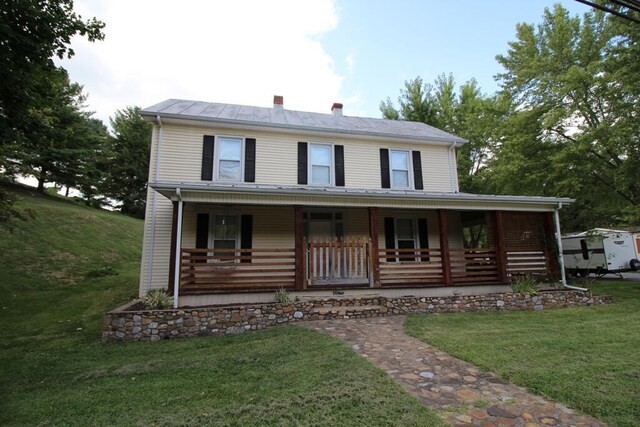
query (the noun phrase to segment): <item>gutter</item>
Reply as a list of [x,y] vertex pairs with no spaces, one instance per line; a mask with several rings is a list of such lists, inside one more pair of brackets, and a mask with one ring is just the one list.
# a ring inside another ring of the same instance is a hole
[[181,254],[183,214],[184,203],[182,199],[181,189],[179,187],[175,189],[178,200],[177,224],[176,235],[174,267],[174,278],[173,301],[174,308],[178,308],[179,304],[179,291],[181,274],[180,265],[182,253]]
[[588,289],[579,287],[571,286],[567,284],[565,267],[564,262],[563,250],[562,243],[562,237],[560,227],[559,215],[559,211],[562,207],[562,202],[559,202],[557,206],[554,210],[554,219],[556,231],[556,237],[558,249],[559,254],[558,254],[561,273],[561,281],[564,288],[569,289],[582,291],[586,292]]
[[[152,201],[151,224],[151,233],[149,253],[147,269],[147,278],[146,289],[147,293],[151,289],[153,270],[153,261],[155,250],[156,221],[157,213],[157,200],[158,196],[155,187],[152,195],[153,201]],[[158,142],[156,152],[154,175],[154,182],[158,179],[159,164],[161,157],[161,146],[163,134],[163,125],[160,116],[156,115],[156,121],[159,127],[158,134]],[[149,186],[153,188],[150,183]]]

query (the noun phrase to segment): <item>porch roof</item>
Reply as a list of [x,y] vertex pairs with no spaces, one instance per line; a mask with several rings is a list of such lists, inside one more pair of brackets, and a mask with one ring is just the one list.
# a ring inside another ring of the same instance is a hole
[[467,193],[442,193],[411,190],[365,189],[333,187],[292,186],[236,183],[234,184],[210,183],[158,182],[150,182],[149,186],[173,201],[181,200],[186,202],[203,203],[277,205],[295,205],[349,207],[372,207],[418,209],[506,210],[523,211],[554,211],[560,204],[564,205],[572,203],[574,199],[566,198],[497,195],[483,195]]

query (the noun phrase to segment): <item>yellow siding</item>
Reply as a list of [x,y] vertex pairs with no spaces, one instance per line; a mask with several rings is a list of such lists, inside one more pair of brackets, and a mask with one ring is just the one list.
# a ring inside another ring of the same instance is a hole
[[329,143],[344,145],[345,157],[345,185],[352,188],[381,189],[379,148],[392,148],[421,151],[424,191],[449,192],[457,190],[457,184],[451,173],[455,168],[455,163],[450,170],[451,158],[448,146],[423,144],[391,143],[353,139],[281,134],[265,132],[249,132],[244,134],[239,132],[213,128],[164,124],[158,181],[200,182],[203,135],[229,135],[256,138],[256,184],[269,184],[297,185],[297,141]]

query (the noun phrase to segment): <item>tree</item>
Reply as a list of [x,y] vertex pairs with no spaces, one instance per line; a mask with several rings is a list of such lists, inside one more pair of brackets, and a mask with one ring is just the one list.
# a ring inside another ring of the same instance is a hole
[[516,41],[510,42],[508,54],[496,57],[506,71],[498,76],[504,94],[513,98],[517,105],[511,123],[525,130],[521,135],[528,135],[528,141],[519,140],[514,134],[496,155],[491,165],[495,181],[504,185],[510,180],[507,170],[513,167],[513,156],[527,158],[525,171],[534,169],[541,179],[532,179],[530,190],[543,194],[565,195],[578,199],[567,216],[571,228],[614,225],[640,220],[640,143],[640,98],[637,75],[628,73],[638,72],[638,31],[614,16],[607,16],[600,12],[589,12],[580,17],[572,16],[559,4],[551,10],[546,8],[540,25],[518,24]]
[[118,110],[110,120],[114,135],[109,138],[103,165],[107,175],[100,188],[102,193],[121,202],[120,210],[125,214],[144,219],[149,162],[152,125],[141,117],[139,107],[128,107],[123,110]]
[[465,83],[456,90],[455,80],[451,74],[447,75],[442,74],[435,80],[434,85],[424,84],[420,77],[407,81],[398,98],[400,108],[396,109],[389,98],[379,106],[384,118],[389,119],[419,121],[457,135],[468,140],[467,144],[458,149],[458,171],[461,191],[470,191],[483,192],[480,173],[485,166],[492,143],[500,136],[496,133],[500,122],[511,108],[509,97],[485,97],[474,79]]

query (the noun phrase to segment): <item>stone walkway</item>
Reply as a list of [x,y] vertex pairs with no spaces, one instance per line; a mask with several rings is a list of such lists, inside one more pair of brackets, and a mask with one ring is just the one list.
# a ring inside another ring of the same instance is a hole
[[590,416],[580,414],[562,405],[529,393],[523,388],[509,383],[490,373],[484,372],[472,364],[462,361],[404,334],[403,330],[404,316],[393,316],[362,319],[312,321],[299,324],[345,340],[357,352],[385,371],[409,392],[430,408],[435,409],[449,423],[455,426],[473,426],[490,427],[521,426],[525,427],[546,426],[606,426]]

